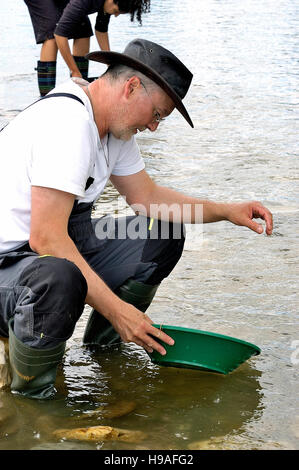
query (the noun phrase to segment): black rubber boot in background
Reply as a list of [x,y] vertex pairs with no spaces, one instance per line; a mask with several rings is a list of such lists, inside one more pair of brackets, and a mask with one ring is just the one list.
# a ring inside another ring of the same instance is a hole
[[83,79],[87,80],[88,76],[89,61],[83,56],[73,56],[74,59],[79,70],[81,74]]
[[38,81],[38,85],[41,96],[44,96],[51,91],[55,87],[56,83],[56,61],[38,61],[36,69],[37,73]]

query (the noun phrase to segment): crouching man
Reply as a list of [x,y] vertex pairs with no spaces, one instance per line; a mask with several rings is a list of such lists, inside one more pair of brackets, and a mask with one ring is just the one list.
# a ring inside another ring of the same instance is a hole
[[[151,302],[159,285],[171,272],[182,254],[184,243],[183,210],[178,210],[169,221],[162,221],[152,208],[164,204],[181,208],[186,204],[191,208],[190,221],[196,223],[197,206],[202,206],[202,223],[208,223],[226,220],[262,233],[263,229],[253,218],[264,218],[268,236],[272,231],[272,218],[270,212],[258,202],[230,204],[200,200],[156,184],[146,172],[134,135],[147,129],[154,132],[162,121],[176,108],[193,128],[192,121],[182,101],[190,86],[192,74],[176,56],[158,44],[137,38],[130,42],[123,53],[101,51],[88,54],[88,59],[104,63],[110,66],[102,76],[90,84],[81,80],[71,79],[22,112],[1,131],[0,137],[0,208],[2,221],[0,232],[0,336],[9,337],[12,378],[11,391],[33,398],[52,398],[55,393],[54,385],[57,366],[62,360],[67,339],[71,337],[86,302],[93,308],[83,337],[84,344],[110,344],[116,341],[133,342],[149,351],[167,352],[157,339],[169,345],[173,344],[173,339],[153,326],[150,318],[144,313]],[[98,237],[96,231],[99,221],[91,218],[92,205],[101,195],[109,179],[130,206],[142,208],[135,217],[142,228],[143,237],[119,237],[119,228],[132,223],[132,217],[116,223],[113,236]],[[163,237],[163,224],[168,224],[169,237]],[[158,236],[152,237],[153,230]]]

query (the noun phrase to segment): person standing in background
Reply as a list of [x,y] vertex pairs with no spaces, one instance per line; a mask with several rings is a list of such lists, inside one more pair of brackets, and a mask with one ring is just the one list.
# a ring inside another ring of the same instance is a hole
[[[29,11],[37,44],[42,44],[40,59],[37,63],[37,73],[40,95],[44,96],[56,86],[56,74],[57,54],[59,50],[70,71],[71,77],[81,77],[87,80],[88,74],[88,62],[84,56],[89,52],[90,38],[93,34],[92,28],[88,15],[96,13],[95,34],[101,50],[110,50],[108,28],[111,15],[131,14],[131,22],[136,17],[140,24],[142,24],[142,14],[150,11],[150,0],[42,0],[24,0]],[[73,51],[71,52],[68,41],[73,38]]]

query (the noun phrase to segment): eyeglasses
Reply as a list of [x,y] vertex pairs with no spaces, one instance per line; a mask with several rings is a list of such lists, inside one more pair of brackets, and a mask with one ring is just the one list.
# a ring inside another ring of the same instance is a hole
[[156,122],[160,124],[161,122],[165,120],[165,118],[162,118],[160,114],[155,107],[151,98],[145,86],[141,80],[140,82],[141,84],[145,90],[151,102],[154,109],[154,114],[153,118],[152,123],[156,123]]

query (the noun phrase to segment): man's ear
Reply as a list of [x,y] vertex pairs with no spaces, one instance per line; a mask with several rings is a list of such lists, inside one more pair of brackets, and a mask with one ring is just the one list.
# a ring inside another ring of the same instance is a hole
[[129,99],[137,90],[141,84],[141,82],[140,78],[136,76],[132,76],[132,77],[126,80],[124,90],[126,98]]

